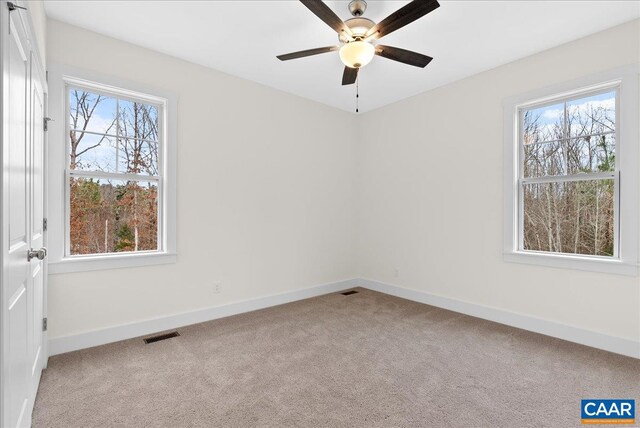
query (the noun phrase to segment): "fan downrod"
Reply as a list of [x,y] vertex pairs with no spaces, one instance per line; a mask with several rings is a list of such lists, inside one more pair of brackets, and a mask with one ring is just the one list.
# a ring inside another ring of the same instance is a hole
[[351,0],[348,6],[350,12],[354,17],[358,17],[362,16],[365,12],[367,7],[367,2],[364,0]]

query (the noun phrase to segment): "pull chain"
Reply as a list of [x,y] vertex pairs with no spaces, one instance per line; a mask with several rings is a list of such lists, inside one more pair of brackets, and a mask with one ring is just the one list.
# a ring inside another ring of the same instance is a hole
[[359,111],[359,76],[357,76],[356,81],[356,113],[360,112]]

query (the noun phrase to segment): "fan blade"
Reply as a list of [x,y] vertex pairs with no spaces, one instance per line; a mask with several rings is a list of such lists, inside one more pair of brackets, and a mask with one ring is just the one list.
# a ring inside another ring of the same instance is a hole
[[347,25],[321,0],[300,0],[301,3],[307,7],[307,8],[339,34],[345,32],[350,38],[353,34]]
[[343,74],[342,83],[342,85],[349,85],[355,83],[357,78],[359,69],[355,68],[345,67]]
[[440,6],[437,0],[414,0],[398,10],[371,28],[366,35],[379,39],[398,29],[403,27],[429,13]]
[[338,50],[340,48],[337,46],[329,46],[327,47],[317,48],[285,54],[276,56],[279,60],[284,61],[315,55],[326,53]]
[[382,45],[376,45],[376,55],[392,60],[418,67],[423,68],[431,62],[433,58],[422,54],[400,48]]

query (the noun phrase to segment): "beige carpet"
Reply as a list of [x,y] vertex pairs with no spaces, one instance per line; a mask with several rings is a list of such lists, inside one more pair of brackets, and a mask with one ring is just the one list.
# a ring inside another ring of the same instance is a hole
[[334,294],[179,329],[180,337],[146,345],[140,338],[52,357],[42,379],[33,418],[35,427],[248,427],[252,426],[465,427],[580,427],[580,398],[640,398],[640,361],[370,291],[359,289],[360,293],[349,296]]

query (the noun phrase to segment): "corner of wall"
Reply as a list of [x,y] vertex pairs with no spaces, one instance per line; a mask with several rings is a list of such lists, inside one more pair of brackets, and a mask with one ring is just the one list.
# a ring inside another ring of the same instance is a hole
[[46,62],[47,18],[43,0],[32,0],[28,2],[28,9],[32,27],[36,38],[36,43],[41,63],[46,70]]

